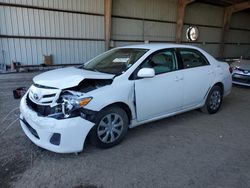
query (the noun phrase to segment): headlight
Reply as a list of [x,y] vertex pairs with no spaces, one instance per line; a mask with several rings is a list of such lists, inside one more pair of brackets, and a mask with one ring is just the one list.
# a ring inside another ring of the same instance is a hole
[[237,66],[233,66],[234,71],[235,70],[238,70],[240,68]]
[[71,116],[71,115],[82,107],[86,106],[92,99],[92,97],[82,97],[71,95],[64,95],[66,96],[62,96],[62,111],[64,115],[65,118],[67,118]]

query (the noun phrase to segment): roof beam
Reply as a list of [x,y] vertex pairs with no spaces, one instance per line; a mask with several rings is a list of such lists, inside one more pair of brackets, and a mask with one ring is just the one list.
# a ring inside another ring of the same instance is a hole
[[227,39],[228,31],[230,26],[232,14],[246,9],[250,8],[250,2],[249,0],[241,3],[239,3],[226,7],[224,12],[223,25],[221,40],[221,44],[219,56],[222,58],[224,56],[225,46],[225,42]]
[[225,8],[227,9],[233,13],[237,12],[250,8],[250,1],[248,0],[247,1],[240,3],[235,4],[228,7]]
[[104,3],[104,22],[105,38],[105,50],[109,50],[110,46],[111,32],[111,26],[112,22],[111,18],[112,6],[112,0],[105,0]]
[[178,0],[177,16],[176,33],[176,43],[181,43],[182,35],[183,26],[185,13],[186,6],[191,3],[195,1],[196,0]]

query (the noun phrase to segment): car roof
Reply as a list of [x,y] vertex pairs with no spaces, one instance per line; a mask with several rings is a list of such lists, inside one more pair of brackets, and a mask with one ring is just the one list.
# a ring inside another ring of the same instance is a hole
[[173,43],[151,43],[149,44],[139,44],[126,46],[120,47],[118,48],[134,48],[154,50],[158,50],[166,48],[185,48],[200,49],[200,48],[190,45],[186,45]]

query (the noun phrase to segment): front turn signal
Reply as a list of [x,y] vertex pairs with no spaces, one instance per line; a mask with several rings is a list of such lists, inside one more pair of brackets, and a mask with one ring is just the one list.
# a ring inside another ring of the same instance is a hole
[[79,104],[80,107],[86,106],[92,99],[91,97],[87,97],[89,98],[85,98],[80,101]]

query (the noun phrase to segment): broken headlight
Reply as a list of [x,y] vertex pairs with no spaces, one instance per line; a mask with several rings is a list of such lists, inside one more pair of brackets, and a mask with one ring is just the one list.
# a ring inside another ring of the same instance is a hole
[[83,93],[77,92],[66,92],[69,94],[63,94],[60,98],[60,99],[62,106],[62,112],[65,118],[71,117],[79,113],[80,108],[81,108],[87,105],[92,99],[92,97],[87,97],[82,94]]

